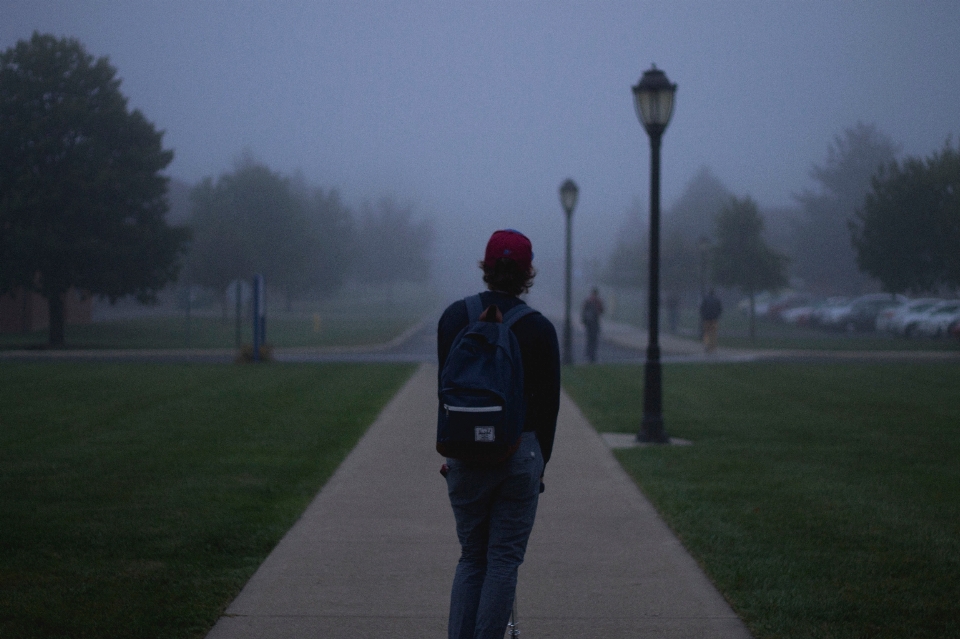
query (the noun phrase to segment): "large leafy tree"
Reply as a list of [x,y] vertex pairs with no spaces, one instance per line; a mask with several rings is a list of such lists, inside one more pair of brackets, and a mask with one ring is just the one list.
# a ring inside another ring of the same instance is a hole
[[0,279],[0,289],[23,287],[43,295],[49,304],[49,340],[52,346],[64,344],[64,296],[72,286],[112,300],[131,294],[143,302],[154,300],[158,290],[176,278],[179,258],[189,237],[186,229],[170,227],[165,220],[167,178],[159,173],[172,161],[173,153],[162,148],[162,136],[139,110],[129,111],[114,69],[105,58],[94,59],[77,40],[36,33],[0,54]]
[[616,243],[608,259],[604,276],[604,282],[613,286],[634,287],[644,287],[648,280],[648,237],[644,228],[646,220],[644,204],[640,198],[635,198],[624,212],[624,221],[616,235]]
[[313,238],[314,246],[309,258],[309,277],[304,283],[304,290],[313,291],[322,296],[326,296],[338,291],[355,264],[353,259],[355,244],[355,235],[356,231],[351,210],[343,203],[337,191],[333,189],[325,191],[317,187],[305,194],[305,200],[309,227]]
[[755,295],[765,290],[774,290],[787,284],[786,268],[787,258],[767,245],[763,237],[764,221],[753,200],[748,197],[741,199],[732,197],[716,218],[712,260],[713,279],[718,285],[738,287],[750,300],[749,337],[755,338]]
[[[716,216],[732,195],[705,165],[688,181],[681,196],[663,215],[661,254],[661,280],[663,289],[677,294],[698,288],[700,270],[699,239],[710,232]],[[629,286],[645,286],[647,282],[648,257],[647,206],[637,199],[625,213],[626,221],[617,236],[617,242],[609,259],[605,281],[611,284]]]
[[683,192],[680,197],[665,213],[663,223],[666,234],[679,233],[686,244],[693,246],[699,238],[710,233],[713,228],[714,218],[728,202],[732,194],[707,166],[702,166],[686,184]]
[[871,178],[880,167],[892,161],[899,152],[898,145],[872,125],[859,123],[835,137],[822,164],[813,166],[810,175],[816,184],[815,188],[805,190],[794,196],[801,210],[796,222],[792,251],[793,271],[816,290],[846,292],[861,290],[870,284],[858,270],[848,225],[855,212],[862,204],[865,195],[870,188]]
[[357,231],[357,249],[358,257],[354,271],[358,280],[369,284],[390,286],[400,282],[421,282],[429,279],[434,231],[432,219],[414,219],[414,210],[411,205],[399,203],[395,198],[387,196],[380,199],[373,205],[365,203],[361,206],[359,223]]
[[960,285],[960,145],[956,150],[948,143],[941,151],[926,159],[908,158],[901,163],[893,162],[879,171],[872,181],[872,186],[850,226],[860,268],[880,280],[884,288],[891,292],[915,292],[932,291],[942,287],[957,289]]
[[303,199],[296,194],[289,180],[249,157],[242,157],[232,172],[223,174],[215,181],[207,177],[197,185],[191,194],[193,208],[190,223],[195,236],[187,268],[192,282],[214,289],[225,297],[227,285],[232,281],[259,273],[263,275],[268,285],[281,291],[288,299],[300,291],[309,273],[314,242]]
[[664,230],[661,251],[661,275],[663,288],[676,294],[700,288],[701,270],[700,242],[712,229],[717,216],[733,195],[707,167],[703,165],[687,183],[679,199],[668,209],[664,218]]

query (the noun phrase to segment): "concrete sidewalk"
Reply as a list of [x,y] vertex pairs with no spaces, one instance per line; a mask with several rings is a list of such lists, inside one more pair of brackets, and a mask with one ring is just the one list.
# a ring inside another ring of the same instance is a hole
[[[434,452],[436,367],[424,364],[395,397],[295,525],[280,542],[207,637],[211,639],[268,638],[445,638],[449,591],[459,550],[444,481],[438,473],[442,458]],[[523,638],[750,637],[746,629],[611,455],[605,444],[566,395],[562,401],[554,456],[547,469],[545,490],[519,582],[517,598]]]

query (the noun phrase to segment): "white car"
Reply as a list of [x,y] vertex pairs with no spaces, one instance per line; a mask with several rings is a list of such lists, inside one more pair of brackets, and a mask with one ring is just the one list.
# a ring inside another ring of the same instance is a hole
[[801,326],[810,325],[812,316],[816,309],[814,304],[797,306],[784,310],[780,315],[781,320],[786,323]]
[[875,321],[875,330],[878,332],[888,332],[889,323],[895,315],[903,310],[909,305],[910,301],[904,301],[892,306],[882,309],[878,314]]
[[[776,297],[765,291],[754,295],[754,311],[756,316],[761,317],[765,316],[770,304]],[[749,314],[750,304],[749,298],[744,298],[738,302],[738,310],[744,314]]]
[[898,308],[888,317],[884,318],[884,314],[878,317],[877,331],[885,331],[897,335],[903,335],[905,327],[908,322],[914,322],[920,320],[921,314],[942,300],[938,298],[921,298],[908,301],[902,306]]
[[825,327],[827,324],[827,316],[834,312],[833,309],[849,304],[849,298],[844,296],[834,296],[822,301],[814,307],[810,317],[810,324],[814,326],[820,326]]
[[[826,328],[838,330],[870,330],[874,328],[875,317],[865,317],[860,311],[868,311],[867,315],[869,315],[871,304],[875,305],[875,311],[879,312],[881,306],[888,302],[901,303],[907,299],[905,296],[897,294],[892,295],[888,293],[872,293],[859,296],[848,303],[828,308],[824,314],[822,324]],[[861,325],[869,318],[869,325]]]
[[844,297],[836,297],[828,300],[826,304],[815,311],[813,317],[814,323],[825,328],[834,328],[839,326],[842,319],[849,315],[852,304],[852,300]]
[[941,304],[917,325],[917,333],[922,336],[937,338],[947,334],[947,329],[958,319],[960,319],[960,300],[953,300]]
[[931,314],[936,311],[943,305],[949,302],[946,300],[937,300],[936,302],[923,308],[905,314],[900,318],[895,326],[895,334],[905,337],[911,337],[916,335],[919,325]]

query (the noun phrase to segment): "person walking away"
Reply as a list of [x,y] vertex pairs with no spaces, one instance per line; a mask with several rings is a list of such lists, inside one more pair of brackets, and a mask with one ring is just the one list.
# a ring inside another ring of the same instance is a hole
[[702,329],[705,352],[712,353],[717,348],[717,339],[719,319],[722,313],[722,304],[720,300],[716,295],[712,288],[702,301],[700,307],[700,314],[702,322]]
[[585,327],[587,336],[586,353],[587,360],[592,363],[596,362],[599,339],[600,327],[600,318],[604,311],[604,305],[595,286],[590,295],[583,303],[581,311],[581,320]]
[[[448,630],[449,639],[503,639],[514,602],[518,569],[523,560],[543,486],[544,469],[553,449],[560,395],[560,367],[559,344],[554,326],[539,312],[529,312],[509,326],[519,346],[524,401],[523,426],[518,448],[503,462],[493,465],[448,458],[440,471],[445,475],[461,551],[451,590]],[[535,275],[531,241],[516,230],[498,230],[490,237],[480,266],[488,290],[480,293],[481,321],[498,321],[524,302],[518,296],[530,290]],[[462,330],[479,319],[469,315],[467,300],[460,300],[447,307],[438,322],[437,343],[441,379],[448,356]]]

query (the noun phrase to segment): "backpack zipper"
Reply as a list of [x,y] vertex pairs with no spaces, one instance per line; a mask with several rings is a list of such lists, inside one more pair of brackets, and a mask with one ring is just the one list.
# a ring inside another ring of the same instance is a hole
[[455,412],[476,413],[499,412],[503,410],[502,406],[465,407],[456,406],[445,404],[443,405],[447,415],[452,411]]

